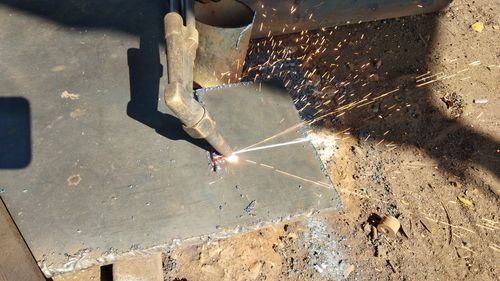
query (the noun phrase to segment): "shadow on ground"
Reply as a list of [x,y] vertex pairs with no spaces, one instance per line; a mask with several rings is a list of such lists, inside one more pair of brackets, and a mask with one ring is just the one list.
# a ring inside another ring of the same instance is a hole
[[[341,27],[283,37],[254,41],[246,66],[248,79],[278,77],[284,80],[296,101],[296,106],[306,120],[312,120],[351,103],[361,105],[334,113],[314,125],[341,132],[348,132],[359,140],[371,139],[375,143],[390,148],[394,146],[412,146],[434,158],[441,168],[457,176],[465,177],[467,169],[476,164],[485,168],[500,178],[500,166],[497,158],[493,156],[500,145],[498,141],[463,124],[459,117],[463,103],[459,96],[443,92],[441,100],[435,100],[429,87],[416,87],[418,75],[431,70],[426,64],[433,47],[437,22],[436,13],[393,20]],[[382,98],[376,98],[395,89],[400,89]],[[270,45],[280,46],[271,49]]]

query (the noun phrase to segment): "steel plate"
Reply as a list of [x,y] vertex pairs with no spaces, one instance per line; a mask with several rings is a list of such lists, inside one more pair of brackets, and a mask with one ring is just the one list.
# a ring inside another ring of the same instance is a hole
[[[184,133],[178,121],[164,106],[162,96],[164,76],[161,64],[165,65],[161,44],[163,11],[154,4],[114,11],[113,16],[125,18],[124,13],[128,13],[135,25],[117,25],[117,29],[90,29],[60,25],[50,20],[0,6],[0,85],[0,102],[18,101],[20,111],[0,114],[9,124],[21,124],[22,128],[13,128],[0,132],[0,138],[9,138],[18,131],[23,142],[14,152],[25,157],[15,163],[2,163],[0,171],[0,193],[33,254],[46,276],[98,264],[111,263],[121,256],[166,249],[171,246],[209,237],[216,238],[323,209],[339,207],[338,196],[325,175],[311,145],[307,143],[243,154],[237,164],[224,166],[217,174],[211,170],[205,144],[191,139]],[[253,84],[212,90],[200,95],[229,142],[234,148],[243,148],[297,123],[297,115],[290,99],[281,86]],[[302,132],[294,130],[289,134],[273,139],[271,143],[303,137]],[[12,150],[4,146],[0,150],[5,159],[12,159]],[[74,18],[78,22],[106,21],[101,18]],[[122,32],[130,28],[133,33]]]

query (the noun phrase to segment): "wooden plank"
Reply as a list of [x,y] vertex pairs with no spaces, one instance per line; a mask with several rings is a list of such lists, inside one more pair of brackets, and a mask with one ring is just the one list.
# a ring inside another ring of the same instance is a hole
[[99,266],[95,266],[84,270],[73,272],[67,273],[53,277],[53,281],[97,281],[101,280],[101,267]]
[[163,281],[162,257],[161,253],[156,253],[148,256],[120,261],[113,264],[113,281]]
[[27,280],[45,280],[41,272],[23,239],[6,208],[2,200],[0,198],[0,247],[1,251],[0,258],[0,281]]

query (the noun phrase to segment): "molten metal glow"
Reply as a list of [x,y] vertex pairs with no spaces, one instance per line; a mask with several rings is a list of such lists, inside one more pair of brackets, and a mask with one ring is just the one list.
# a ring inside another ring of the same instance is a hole
[[238,161],[238,156],[235,154],[233,154],[229,156],[224,159],[230,163],[237,163]]

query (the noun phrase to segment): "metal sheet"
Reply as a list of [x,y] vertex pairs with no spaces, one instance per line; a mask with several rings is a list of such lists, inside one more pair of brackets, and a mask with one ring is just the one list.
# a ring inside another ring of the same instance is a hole
[[[1,97],[21,97],[28,102],[30,125],[29,161],[21,165],[4,165],[0,173],[0,193],[33,254],[47,276],[97,264],[111,263],[120,256],[136,254],[151,250],[161,250],[173,244],[191,241],[208,236],[216,238],[325,208],[338,208],[339,200],[334,190],[278,172],[276,169],[308,179],[330,183],[323,173],[310,145],[300,144],[240,156],[275,168],[252,164],[243,160],[216,173],[211,170],[204,144],[188,138],[177,121],[158,99],[163,88],[161,63],[165,64],[160,45],[162,35],[161,25],[163,13],[156,5],[139,6],[115,11],[114,16],[124,18],[127,12],[142,40],[116,29],[101,30],[69,27],[0,6],[0,71]],[[224,88],[206,95],[204,100],[231,144],[238,149],[297,123],[297,118],[291,102],[281,88],[253,85],[246,88]],[[287,139],[302,136],[295,130]],[[74,20],[98,21],[99,17]]]

